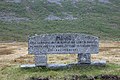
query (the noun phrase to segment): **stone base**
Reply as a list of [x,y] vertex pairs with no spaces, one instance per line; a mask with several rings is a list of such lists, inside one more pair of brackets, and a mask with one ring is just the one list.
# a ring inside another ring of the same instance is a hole
[[50,64],[46,67],[53,69],[60,68],[64,68],[68,67],[68,64]]
[[[46,65],[45,67],[50,68],[60,68],[67,67],[69,65],[67,64],[48,64],[50,65]],[[19,66],[22,68],[31,68],[40,67],[44,67],[42,66],[38,66],[34,64],[24,64]]]
[[73,64],[68,64],[72,66],[78,65],[76,66],[87,66],[91,65],[95,66],[93,65],[98,66],[105,66],[106,65],[106,61],[104,60],[101,60],[97,61],[93,61],[90,63],[78,63],[80,62]]
[[104,60],[100,60],[102,61],[94,61],[90,63],[79,63],[67,64],[50,64],[46,67],[53,69],[60,68],[69,68],[73,66],[105,66],[106,65],[106,61]]
[[106,65],[106,60],[101,60],[97,61],[94,61],[90,64],[93,65],[98,65],[99,66]]
[[22,68],[32,68],[37,66],[34,64],[24,64],[19,66]]
[[[87,66],[92,65],[90,66],[94,65],[92,66],[96,65],[94,66],[105,66],[106,65],[106,61],[105,60],[101,60],[99,61],[94,61],[89,64],[90,63],[86,64],[88,63],[83,64],[82,62],[82,64],[78,63],[70,64],[49,64],[45,66],[45,67],[53,69],[60,68],[66,68],[74,66]],[[19,66],[22,68],[27,68],[40,67],[44,67],[42,66],[37,66],[34,64],[26,64]]]

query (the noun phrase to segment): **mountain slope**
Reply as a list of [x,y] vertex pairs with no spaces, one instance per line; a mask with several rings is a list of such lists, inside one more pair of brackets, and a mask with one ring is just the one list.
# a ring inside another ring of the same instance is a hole
[[39,34],[48,33],[64,33],[69,32],[82,33],[94,35],[100,37],[100,39],[107,39],[116,40],[120,40],[120,0],[12,0],[1,0],[0,3],[0,41],[7,40],[23,41],[27,41],[28,34],[29,35]]

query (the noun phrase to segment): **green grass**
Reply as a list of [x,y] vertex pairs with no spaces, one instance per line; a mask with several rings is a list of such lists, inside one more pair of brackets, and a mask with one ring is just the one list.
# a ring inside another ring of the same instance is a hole
[[40,67],[32,68],[24,69],[17,66],[14,66],[3,68],[0,69],[0,76],[1,80],[24,80],[30,77],[51,77],[51,79],[58,78],[71,77],[73,75],[86,75],[93,76],[103,74],[119,75],[120,75],[120,65],[112,64],[108,64],[105,66],[80,66],[82,67],[78,66],[75,66],[71,68],[57,69],[42,68]]
[[[120,8],[119,10],[120,4],[120,0],[110,0],[111,3],[107,4],[96,2],[97,3],[92,3],[84,1],[82,1],[76,4],[77,7],[74,7],[69,0],[62,3],[63,7],[58,6],[60,5],[54,4],[49,4],[42,2],[45,0],[36,0],[35,3],[31,3],[31,2],[27,0],[19,4],[11,3],[6,3],[2,1],[0,1],[0,11],[3,12],[8,12],[6,13],[12,12],[16,14],[16,16],[21,17],[25,17],[30,18],[31,21],[25,22],[18,22],[20,23],[14,22],[6,22],[0,21],[0,41],[7,41],[11,40],[18,41],[27,41],[28,34],[29,35],[39,34],[50,33],[82,33],[89,34],[100,37],[101,40],[118,40],[119,42],[120,38]],[[61,13],[64,12],[66,12],[72,14],[73,16],[78,18],[77,20],[73,20],[69,21],[70,20],[52,21],[46,21],[44,20],[49,14],[54,13],[54,15],[56,15],[61,17],[65,16]],[[26,10],[26,6],[28,6],[30,7],[30,11]]]

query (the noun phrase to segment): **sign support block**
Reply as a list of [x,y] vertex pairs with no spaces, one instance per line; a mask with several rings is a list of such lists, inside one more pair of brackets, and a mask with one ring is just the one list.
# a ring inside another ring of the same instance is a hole
[[91,54],[89,53],[80,53],[82,54],[78,54],[78,64],[91,64]]
[[38,66],[47,66],[47,55],[45,54],[41,55],[35,55],[34,62],[35,60],[35,65]]

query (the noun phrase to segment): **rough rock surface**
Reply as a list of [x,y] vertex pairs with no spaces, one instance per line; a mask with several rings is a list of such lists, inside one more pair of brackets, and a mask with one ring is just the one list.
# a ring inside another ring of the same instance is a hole
[[14,16],[17,14],[13,13],[0,12],[0,21],[12,22],[13,21],[17,22],[24,21],[29,21],[29,18],[22,17],[18,17]]
[[21,0],[4,0],[7,2],[17,3],[21,3],[23,1]]
[[55,20],[73,20],[78,19],[71,14],[65,13],[67,12],[62,12],[63,17],[62,15],[62,17],[56,16],[53,14],[47,15],[49,16],[44,19],[47,20],[52,20],[50,21]]
[[98,0],[99,2],[104,3],[110,3],[109,0]]
[[49,14],[51,15],[47,15],[49,16],[44,19],[46,20],[63,20],[61,18],[52,14]]
[[64,0],[46,0],[50,3],[54,3],[59,5],[62,6],[61,2]]

